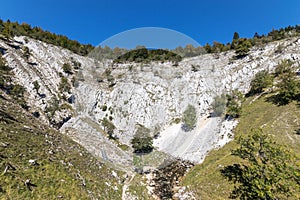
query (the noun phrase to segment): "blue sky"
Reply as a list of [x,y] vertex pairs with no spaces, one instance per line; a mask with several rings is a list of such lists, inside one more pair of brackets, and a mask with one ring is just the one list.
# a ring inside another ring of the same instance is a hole
[[216,41],[224,43],[232,41],[233,32],[237,31],[241,37],[252,37],[256,31],[260,34],[268,33],[273,28],[277,28],[300,24],[300,0],[208,0],[204,1],[200,0],[113,0],[49,0],[28,0],[24,1],[10,0],[5,0],[1,2],[0,11],[0,18],[4,20],[10,19],[11,21],[26,22],[34,26],[38,26],[46,30],[67,36],[83,43],[89,43],[97,45],[108,38],[123,31],[135,28],[144,27],[161,27],[176,30],[189,36],[202,45]]

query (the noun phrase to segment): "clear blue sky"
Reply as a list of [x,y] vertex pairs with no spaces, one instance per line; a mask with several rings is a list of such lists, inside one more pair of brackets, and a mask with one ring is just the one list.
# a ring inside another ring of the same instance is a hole
[[232,41],[233,32],[237,31],[241,37],[252,37],[255,33],[264,34],[275,28],[285,27],[289,25],[293,25],[300,24],[300,0],[209,0],[112,0],[24,0],[5,0],[0,2],[0,18],[4,20],[10,19],[11,21],[26,22],[34,26],[38,26],[44,29],[58,34],[62,34],[83,43],[89,43],[97,45],[106,39],[120,32],[135,28],[144,27],[160,27],[172,29],[183,33],[191,37],[202,45],[216,41],[224,43]]

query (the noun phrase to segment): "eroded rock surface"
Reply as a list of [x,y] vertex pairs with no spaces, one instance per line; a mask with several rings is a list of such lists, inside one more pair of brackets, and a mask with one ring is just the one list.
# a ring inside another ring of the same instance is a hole
[[[82,57],[62,48],[24,37],[15,37],[13,41],[7,42],[0,39],[0,46],[4,53],[4,57],[13,69],[14,79],[26,88],[28,103],[32,112],[38,111],[41,115],[40,119],[45,123],[56,125],[62,132],[67,134],[91,152],[105,160],[131,168],[132,157],[131,150],[127,151],[122,150],[116,142],[108,138],[101,121],[106,117],[114,126],[113,135],[119,142],[130,146],[130,141],[135,133],[138,126],[143,126],[150,130],[151,136],[158,135],[154,143],[157,148],[174,156],[197,162],[201,162],[209,150],[223,145],[230,140],[232,127],[236,126],[236,122],[223,121],[217,118],[207,118],[211,110],[211,104],[214,97],[223,93],[228,93],[236,89],[242,92],[248,92],[251,80],[257,72],[265,69],[272,70],[282,59],[290,59],[299,64],[300,56],[300,38],[294,38],[273,42],[261,47],[254,47],[244,59],[234,59],[235,52],[231,51],[218,54],[207,54],[183,60],[176,66],[172,63],[157,63],[139,64],[133,63],[113,65],[111,61],[100,62],[88,57]],[[181,119],[184,111],[189,104],[195,107],[197,116],[197,124],[194,130],[186,132],[181,129],[182,125]],[[71,86],[70,92],[59,90],[62,77],[66,78]],[[49,116],[49,109],[53,103],[53,98],[57,99],[59,107],[53,114]],[[70,63],[73,69],[73,74],[68,74],[63,71],[62,67],[64,63]],[[29,58],[24,58],[24,47],[28,47],[30,52]],[[38,91],[34,88],[34,81],[38,81],[40,87]],[[274,52],[280,45],[283,50],[280,54]]]

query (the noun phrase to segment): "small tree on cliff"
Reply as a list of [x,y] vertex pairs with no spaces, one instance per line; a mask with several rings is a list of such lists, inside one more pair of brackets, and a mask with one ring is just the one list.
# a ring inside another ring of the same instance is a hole
[[182,128],[186,131],[190,131],[194,129],[196,125],[197,119],[196,110],[194,106],[190,105],[188,105],[188,106],[184,112],[183,115],[183,120],[182,118],[183,123],[184,123]]
[[131,143],[135,153],[150,153],[153,149],[153,139],[150,135],[150,130],[143,126],[139,126],[132,140],[131,139]]

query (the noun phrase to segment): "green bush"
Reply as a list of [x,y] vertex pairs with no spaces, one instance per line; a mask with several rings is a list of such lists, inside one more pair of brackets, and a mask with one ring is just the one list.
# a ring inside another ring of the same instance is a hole
[[213,111],[212,116],[222,116],[224,114],[226,107],[226,97],[223,93],[221,96],[217,96],[215,97],[213,102],[212,105]]
[[48,118],[50,118],[51,119],[54,115],[56,111],[60,110],[59,100],[55,97],[53,96],[48,103],[47,107],[46,107],[45,111],[47,114]]
[[62,67],[63,71],[68,74],[73,74],[71,65],[68,63],[64,63]]
[[169,61],[178,62],[182,60],[182,57],[170,51],[165,50],[161,49],[149,50],[145,48],[142,48],[138,49],[132,50],[118,57],[118,58],[113,61],[116,63],[135,62],[145,62],[156,61],[160,61],[164,62],[165,61]]
[[113,134],[115,127],[113,123],[108,119],[107,118],[103,118],[102,122],[101,123],[104,128],[104,131],[108,134],[111,139],[114,139]]
[[240,92],[236,90],[234,91],[233,91],[231,95],[226,95],[227,99],[226,107],[226,116],[229,117],[237,118],[241,115],[242,111],[241,104],[244,99],[244,95]]
[[131,139],[131,143],[135,153],[150,153],[153,149],[153,139],[150,135],[150,130],[146,128],[143,126],[139,126],[132,140]]
[[34,88],[35,89],[38,94],[39,92],[38,91],[40,87],[39,83],[37,82],[39,81],[35,81],[33,82]]
[[292,68],[293,62],[291,61],[292,60],[287,59],[283,60],[276,66],[274,75],[276,76],[274,77],[277,77],[283,74],[290,73],[292,72]]
[[300,93],[300,83],[298,79],[296,77],[294,73],[287,73],[282,75],[281,74],[280,80],[277,86],[278,86],[279,91],[278,96],[281,104],[286,104],[292,101],[292,100],[296,100]]
[[107,111],[107,105],[104,104],[101,108],[101,109],[103,112]]
[[26,46],[24,46],[23,49],[23,57],[27,60],[28,60],[31,54],[29,48]]
[[263,70],[263,71],[258,72],[255,76],[253,80],[252,80],[250,84],[251,88],[249,93],[252,95],[259,93],[261,93],[263,90],[264,89],[271,86],[273,82],[273,78],[267,70]]
[[61,80],[59,86],[59,90],[61,93],[66,92],[70,93],[71,89],[71,87],[70,83],[69,83],[67,78],[63,76],[61,76]]
[[10,89],[10,94],[13,96],[18,97],[22,97],[24,96],[25,88],[22,86],[18,84],[14,85],[13,84],[11,91]]
[[183,125],[183,130],[188,131],[190,131],[194,129],[196,125],[197,120],[197,116],[195,107],[191,105],[188,105],[185,111],[184,111],[182,120],[184,124]]

